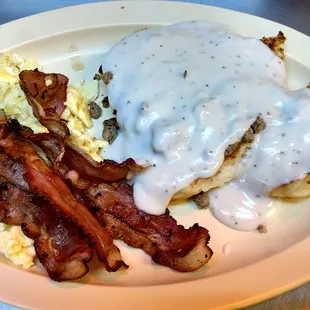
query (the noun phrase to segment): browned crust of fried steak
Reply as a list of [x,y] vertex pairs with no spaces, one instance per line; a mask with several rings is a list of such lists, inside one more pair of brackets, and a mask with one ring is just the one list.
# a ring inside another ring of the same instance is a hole
[[264,44],[268,46],[274,53],[274,54],[280,58],[284,61],[285,60],[284,43],[285,45],[286,38],[282,31],[278,31],[280,32],[276,35],[278,36],[270,37],[263,37],[261,40]]
[[[235,177],[236,167],[239,161],[245,152],[250,148],[254,140],[256,134],[258,134],[263,131],[266,125],[260,114],[247,131],[242,138],[240,142],[235,143],[228,146],[225,152],[225,158],[223,163],[217,172],[212,176],[208,178],[199,178],[195,180],[192,184],[176,193],[172,198],[172,201],[177,201],[187,199],[195,196],[202,192],[206,192],[214,188],[221,186],[230,181]],[[198,206],[202,205],[198,201]]]

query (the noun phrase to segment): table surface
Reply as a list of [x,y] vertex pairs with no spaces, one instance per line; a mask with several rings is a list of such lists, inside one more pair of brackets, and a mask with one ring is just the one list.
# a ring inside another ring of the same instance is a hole
[[[186,2],[191,2],[217,6],[244,12],[276,21],[294,28],[310,36],[310,0],[189,0]],[[98,0],[91,1],[85,0],[0,0],[0,24],[2,24],[16,19],[52,9],[79,4],[94,2],[102,2]],[[273,299],[246,309],[249,310],[310,310],[310,283],[288,293]],[[16,308],[6,305],[0,303],[0,310],[16,310]]]

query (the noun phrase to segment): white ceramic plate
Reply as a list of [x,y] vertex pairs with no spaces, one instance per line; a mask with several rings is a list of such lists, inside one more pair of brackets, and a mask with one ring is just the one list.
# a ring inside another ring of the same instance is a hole
[[[286,205],[279,220],[269,227],[267,234],[234,231],[217,222],[208,211],[199,211],[191,204],[172,207],[171,212],[179,222],[187,226],[197,222],[209,229],[211,236],[211,246],[215,253],[209,265],[192,274],[182,274],[154,264],[142,251],[129,248],[119,242],[124,259],[130,266],[129,271],[112,274],[105,272],[94,263],[93,270],[80,282],[59,284],[51,281],[40,267],[25,271],[14,267],[1,258],[0,265],[0,300],[22,307],[41,309],[104,309],[200,309],[231,308],[240,307],[272,297],[310,280],[310,215],[309,200],[302,203]],[[182,3],[156,2],[112,2],[92,4],[58,10],[23,19],[0,26],[0,50],[17,52],[26,57],[36,58],[43,64],[46,71],[58,71],[68,75],[73,82],[86,78],[92,78],[100,64],[105,52],[115,42],[127,34],[142,28],[164,25],[185,20],[209,20],[229,24],[245,35],[258,37],[275,35],[279,30],[283,31],[288,39],[287,47],[289,84],[292,89],[304,86],[310,81],[310,38],[290,28],[259,18],[219,8]],[[79,49],[85,68],[84,72],[77,72],[72,69],[68,51],[71,44],[75,44]],[[230,252],[224,255],[223,249],[224,244],[229,244]]]

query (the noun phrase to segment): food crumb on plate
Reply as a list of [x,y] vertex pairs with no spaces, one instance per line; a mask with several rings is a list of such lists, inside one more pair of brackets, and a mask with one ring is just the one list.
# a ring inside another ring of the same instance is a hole
[[267,233],[268,231],[266,226],[264,225],[259,225],[257,229],[259,233]]

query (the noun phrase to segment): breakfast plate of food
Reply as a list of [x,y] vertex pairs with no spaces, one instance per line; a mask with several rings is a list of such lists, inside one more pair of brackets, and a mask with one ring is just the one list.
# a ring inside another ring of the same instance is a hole
[[83,308],[101,309],[103,305],[117,309],[156,309],[160,307],[174,309],[230,309],[252,304],[277,295],[310,280],[310,228],[309,224],[310,168],[308,157],[310,150],[310,65],[308,54],[310,39],[305,35],[285,26],[253,16],[218,8],[182,3],[132,1],[90,4],[43,13],[0,26],[0,274],[0,301],[30,309]]

